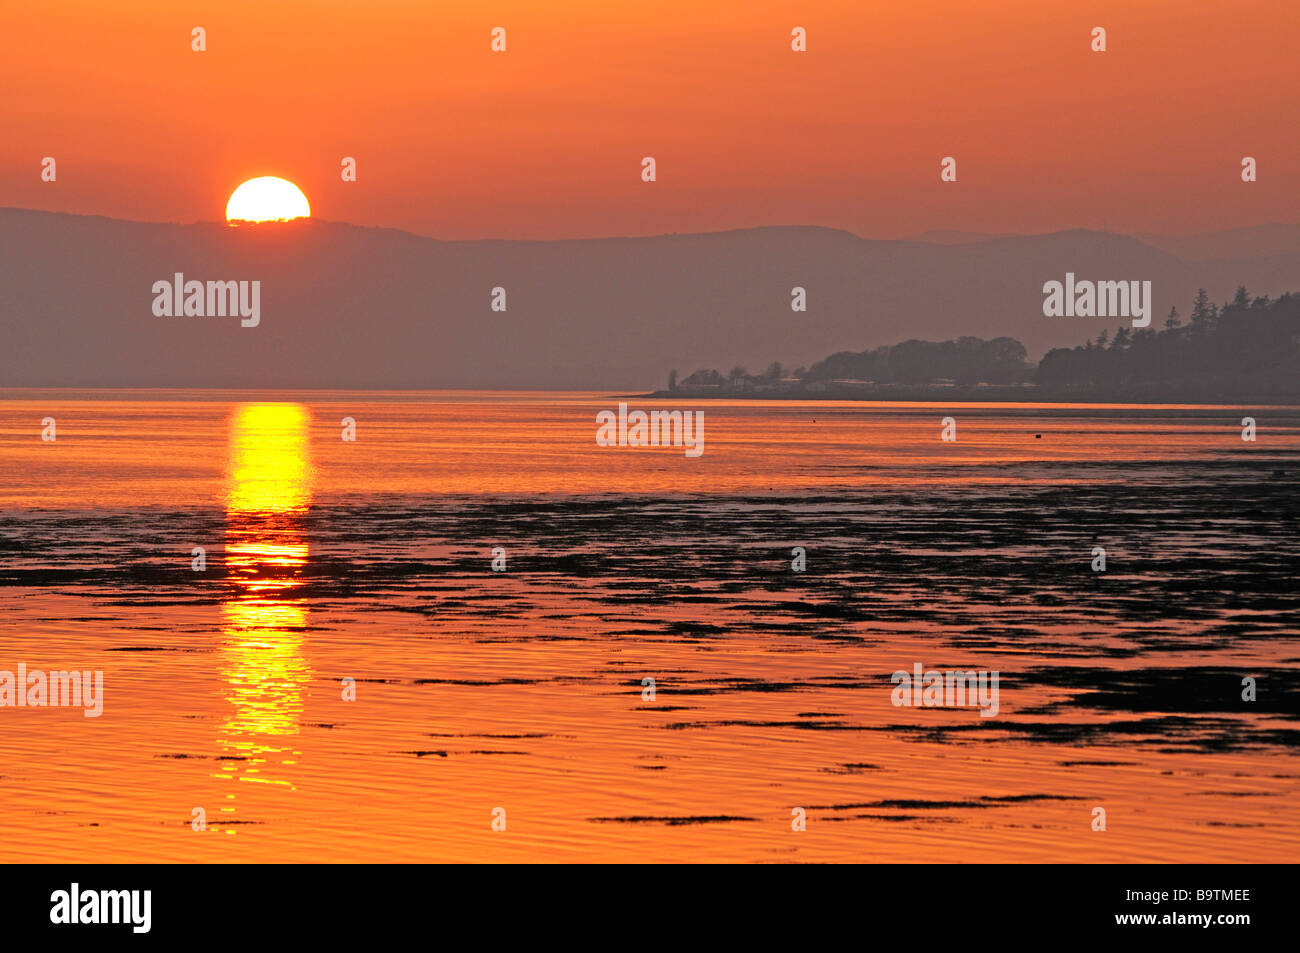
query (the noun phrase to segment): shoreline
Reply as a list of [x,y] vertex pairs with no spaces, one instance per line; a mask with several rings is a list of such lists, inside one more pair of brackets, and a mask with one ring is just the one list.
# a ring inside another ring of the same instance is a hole
[[878,403],[914,402],[923,403],[1023,403],[1068,405],[1087,404],[1147,404],[1205,406],[1257,406],[1261,405],[1300,406],[1300,393],[1191,393],[1184,391],[1151,393],[1134,391],[1120,392],[1044,392],[1034,388],[873,388],[849,387],[845,388],[828,388],[812,392],[800,389],[758,392],[748,391],[723,392],[698,389],[657,390],[653,392],[619,395],[620,399],[694,400],[810,401]]

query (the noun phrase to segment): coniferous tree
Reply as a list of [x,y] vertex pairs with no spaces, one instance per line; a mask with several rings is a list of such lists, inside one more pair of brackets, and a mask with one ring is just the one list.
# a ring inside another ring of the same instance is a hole
[[1289,403],[1300,399],[1300,295],[1286,294],[1274,301],[1253,299],[1241,288],[1236,296],[1219,311],[1201,289],[1193,306],[1194,322],[1186,331],[1176,323],[1176,309],[1172,309],[1165,330],[1119,328],[1109,348],[1097,347],[1092,340],[1080,347],[1051,349],[1040,362],[1035,377],[1045,396],[1100,396],[1109,399],[1198,400],[1245,400],[1276,399]]
[[1199,288],[1195,298],[1191,314],[1191,325],[1196,326],[1203,326],[1210,318],[1214,307],[1210,302],[1209,297],[1204,288]]
[[747,390],[757,383],[785,391],[815,384],[819,393],[837,381],[848,381],[859,394],[863,385],[900,388],[1002,386],[1036,382],[1044,398],[1224,401],[1276,400],[1300,404],[1300,294],[1285,294],[1275,300],[1251,297],[1241,286],[1221,310],[1210,303],[1206,290],[1198,289],[1189,326],[1182,325],[1177,307],[1171,307],[1163,329],[1119,327],[1112,336],[1109,328],[1078,346],[1049,349],[1035,368],[1027,362],[1025,346],[1010,337],[988,341],[968,336],[941,342],[910,340],[860,352],[842,351],[790,374],[799,384],[789,383],[783,365],[773,361],[762,375],[753,376],[737,365],[726,378],[715,370],[699,370],[680,382],[670,373],[670,388],[722,393]]

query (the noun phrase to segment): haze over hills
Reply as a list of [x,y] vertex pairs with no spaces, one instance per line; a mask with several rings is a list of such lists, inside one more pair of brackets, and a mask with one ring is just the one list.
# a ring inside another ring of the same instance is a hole
[[1231,259],[1247,257],[1265,257],[1277,255],[1292,255],[1300,253],[1300,227],[1282,224],[1270,224],[1245,228],[1238,228],[1184,237],[1173,237],[1143,234],[1136,236],[1143,241],[1186,260],[1217,259]]
[[[1015,337],[1036,357],[1052,346],[1076,344],[1127,322],[1119,318],[1046,318],[1042,313],[1043,283],[1073,272],[1081,279],[1152,281],[1154,327],[1174,304],[1184,313],[1198,286],[1223,301],[1242,283],[1254,294],[1275,295],[1300,285],[1300,225],[1264,226],[1184,239],[1159,239],[1081,230],[960,242],[865,240],[846,232],[817,227],[772,227],[692,235],[555,241],[442,241],[402,232],[314,220],[232,228],[223,223],[155,224],[7,208],[0,210],[0,386],[131,386],[335,388],[581,388],[629,390],[661,387],[670,369],[810,363],[838,350],[858,350],[912,338]],[[244,329],[237,317],[156,317],[152,285],[179,272],[188,280],[261,281],[261,325]],[[808,312],[791,312],[791,287],[807,288]],[[492,288],[506,288],[508,311],[491,311]]]

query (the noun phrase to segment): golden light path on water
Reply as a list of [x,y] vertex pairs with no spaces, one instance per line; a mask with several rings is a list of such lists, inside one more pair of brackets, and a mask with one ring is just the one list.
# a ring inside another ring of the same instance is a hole
[[[612,404],[608,394],[344,394],[161,392],[149,395],[49,394],[0,401],[0,662],[104,671],[103,716],[68,710],[0,709],[0,860],[31,862],[621,861],[1231,862],[1243,855],[1285,863],[1300,846],[1294,711],[1283,689],[1296,681],[1300,408],[962,405],[957,444],[939,441],[943,404],[704,401],[708,450],[695,461],[673,448],[624,453],[594,444],[595,415]],[[1001,672],[999,715],[893,705],[890,672],[928,667]],[[1258,702],[1242,705],[1239,672],[1262,675]],[[59,442],[41,443],[32,427],[46,414],[59,419]],[[364,422],[360,443],[338,439],[343,415]],[[1109,551],[1105,577],[1089,569],[1095,543]],[[807,572],[791,572],[791,545],[807,546]],[[1242,442],[1240,420],[1257,418],[1261,440]],[[208,548],[207,573],[191,571],[193,546]],[[491,569],[493,546],[508,549],[508,572]],[[194,807],[206,810],[208,837],[191,829]],[[1095,806],[1107,809],[1108,833],[1091,830]],[[791,831],[792,807],[807,809],[807,830]],[[355,678],[357,701],[341,698],[341,677]],[[497,805],[508,810],[508,831],[490,827]]]
[[[302,584],[300,574],[308,559],[308,544],[301,522],[309,508],[312,492],[308,411],[300,404],[258,403],[236,406],[230,420],[225,569],[234,591],[222,605],[223,628],[221,673],[232,709],[221,728],[222,761],[216,777],[229,781],[294,786],[288,772],[301,755],[289,739],[298,734],[303,707],[303,690],[312,674],[302,651],[308,611],[298,592]],[[214,828],[235,821],[237,790],[226,791],[219,817],[209,819]]]

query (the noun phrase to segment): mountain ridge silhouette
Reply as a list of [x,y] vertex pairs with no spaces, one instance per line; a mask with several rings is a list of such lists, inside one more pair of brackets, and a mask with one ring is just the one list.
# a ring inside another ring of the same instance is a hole
[[[1161,241],[1187,258],[1132,235],[1076,229],[1038,235],[994,236],[961,243],[874,239],[823,226],[770,226],[699,233],[578,239],[436,239],[397,229],[312,220],[231,227],[222,222],[156,223],[0,207],[0,387],[116,387],[657,389],[670,371],[719,366],[811,363],[835,351],[859,350],[912,338],[1015,337],[1037,358],[1050,347],[1077,344],[1123,322],[1116,319],[1048,318],[1042,315],[1042,284],[1070,272],[1097,280],[1153,280],[1154,324],[1204,286],[1217,301],[1244,283],[1256,294],[1281,294],[1300,279],[1300,225],[1270,225]],[[152,286],[180,271],[187,280],[260,280],[262,323],[242,329],[237,318],[154,317]],[[791,312],[791,288],[807,288],[808,312]],[[494,287],[506,288],[507,311],[490,310]]]

